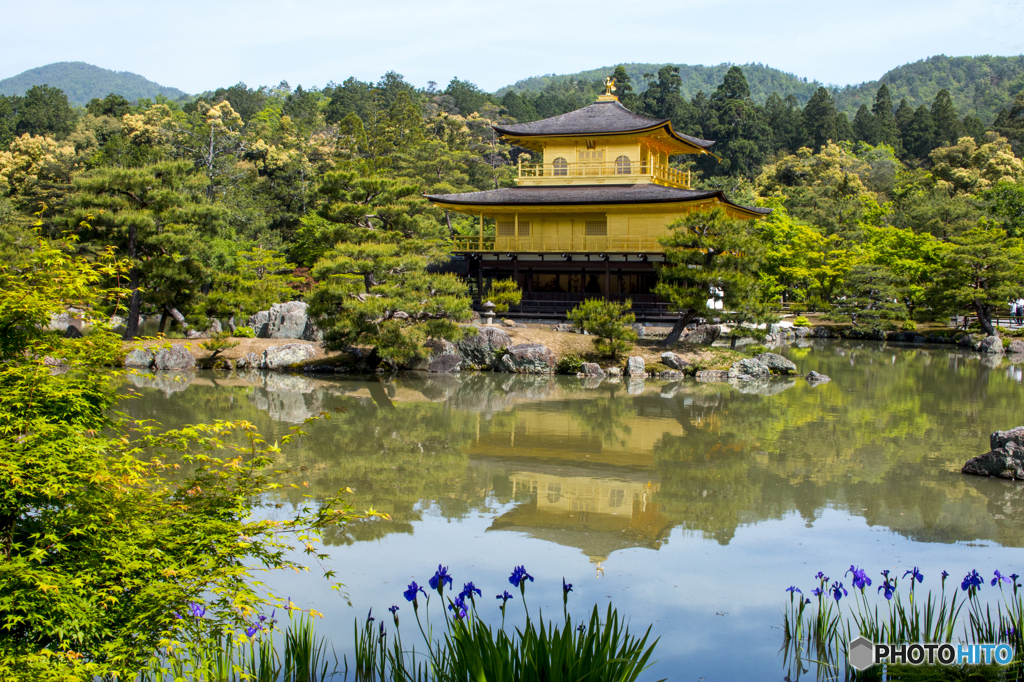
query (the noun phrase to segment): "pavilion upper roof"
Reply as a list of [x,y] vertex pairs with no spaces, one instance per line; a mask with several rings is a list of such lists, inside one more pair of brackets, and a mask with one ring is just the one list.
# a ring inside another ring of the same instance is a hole
[[655,119],[630,111],[617,101],[600,101],[594,104],[572,112],[533,122],[494,127],[496,132],[510,138],[562,137],[624,134],[648,132],[663,128],[667,134],[694,152],[707,151],[715,142],[675,132],[669,119]]

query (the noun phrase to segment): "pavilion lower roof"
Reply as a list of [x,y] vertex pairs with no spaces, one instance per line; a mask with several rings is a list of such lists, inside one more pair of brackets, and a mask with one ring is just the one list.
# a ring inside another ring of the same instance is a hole
[[538,207],[628,204],[651,204],[684,203],[715,198],[722,203],[754,214],[765,215],[771,213],[771,209],[743,206],[730,201],[721,190],[691,190],[648,183],[631,185],[608,185],[513,187],[474,192],[425,196],[435,203],[481,207]]

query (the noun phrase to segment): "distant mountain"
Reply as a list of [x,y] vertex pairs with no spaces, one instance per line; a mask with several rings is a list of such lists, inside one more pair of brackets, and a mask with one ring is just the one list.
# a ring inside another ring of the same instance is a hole
[[[895,68],[887,72],[878,80],[847,86],[826,85],[833,93],[838,108],[852,117],[861,104],[871,105],[882,82],[888,86],[895,106],[905,97],[911,105],[931,104],[940,89],[947,88],[960,115],[974,114],[990,124],[1001,108],[1010,104],[1017,93],[1024,89],[1024,55],[1005,57],[1000,56],[954,57],[939,55]],[[803,105],[821,84],[762,64],[741,64],[755,101],[763,104],[771,92],[777,92],[782,96],[793,94]],[[571,74],[537,76],[524,79],[498,90],[496,94],[501,96],[510,89],[520,93],[539,93],[551,84],[561,84],[570,81],[599,81],[614,71],[614,65]],[[682,94],[689,99],[701,90],[708,94],[715,90],[732,64],[712,66],[677,64],[682,78]],[[641,92],[647,88],[643,73],[655,73],[666,64],[633,63],[624,65],[631,78],[634,91]]]
[[22,95],[31,87],[44,84],[61,89],[67,96],[70,104],[83,106],[94,98],[103,98],[112,92],[132,101],[142,98],[153,98],[160,94],[170,99],[177,99],[187,94],[175,88],[163,86],[134,73],[113,71],[81,62],[60,62],[25,71],[15,76],[0,80],[0,95]]

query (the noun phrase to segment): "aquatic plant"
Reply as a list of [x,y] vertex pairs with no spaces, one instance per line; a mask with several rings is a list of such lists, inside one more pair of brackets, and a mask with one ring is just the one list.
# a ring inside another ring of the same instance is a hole
[[[943,570],[940,576],[940,586],[935,594],[930,589],[923,599],[915,598],[915,588],[924,582],[925,576],[916,565],[902,575],[910,584],[905,600],[899,588],[900,579],[888,570],[880,571],[883,580],[874,594],[865,589],[872,583],[865,570],[851,565],[844,575],[853,575],[854,597],[844,602],[849,593],[838,580],[830,583],[830,578],[820,571],[815,575],[818,585],[811,593],[815,600],[806,599],[798,586],[788,586],[789,600],[783,615],[784,661],[801,669],[804,661],[817,663],[819,677],[850,679],[856,673],[846,665],[845,656],[851,641],[862,635],[875,643],[952,643],[962,610],[968,606],[959,641],[970,643],[1010,643],[1018,653],[1013,665],[1021,666],[1024,642],[1020,634],[1024,625],[1024,595],[1016,573],[1006,576],[996,569],[990,582],[991,587],[1000,587],[993,613],[991,603],[983,602],[980,593],[986,581],[976,569],[971,571],[947,594],[946,583],[949,573]],[[1012,592],[1003,586],[1012,586]]]
[[[415,618],[426,648],[425,652],[418,654],[415,647],[405,648],[397,614],[398,608],[393,606],[394,632],[390,633],[383,623],[375,628],[370,615],[361,627],[356,623],[355,670],[358,681],[380,680],[445,682],[459,680],[493,680],[497,682],[528,679],[631,682],[648,668],[657,639],[649,644],[650,628],[640,637],[633,636],[611,604],[602,618],[596,604],[587,623],[574,624],[568,610],[568,597],[573,585],[562,580],[564,622],[559,624],[531,618],[525,603],[526,585],[535,579],[521,566],[517,566],[507,580],[520,590],[526,619],[525,625],[509,635],[504,628],[507,603],[515,597],[506,590],[496,596],[502,615],[500,628],[490,627],[477,611],[476,596],[482,596],[482,591],[469,581],[454,599],[447,597],[444,630],[435,636],[429,615],[430,595],[413,581],[404,593],[407,600],[413,602]],[[446,568],[440,566],[429,584],[443,600],[444,583],[452,580]],[[417,596],[421,593],[427,598],[422,619],[417,604]]]

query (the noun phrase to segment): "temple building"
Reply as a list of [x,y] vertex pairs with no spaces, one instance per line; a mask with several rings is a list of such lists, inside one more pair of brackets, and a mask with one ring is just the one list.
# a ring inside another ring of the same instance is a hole
[[[733,204],[721,191],[692,189],[690,174],[670,166],[670,158],[690,154],[708,154],[713,142],[677,133],[668,119],[654,119],[630,111],[619,103],[611,80],[596,103],[576,111],[529,123],[493,127],[496,133],[510,143],[530,151],[530,161],[519,160],[515,187],[465,193],[426,196],[439,207],[477,217],[479,234],[456,238],[456,257],[468,260],[468,274],[481,292],[493,278],[513,278],[523,290],[523,302],[517,312],[528,316],[564,313],[585,298],[631,299],[639,319],[659,319],[667,307],[651,293],[656,283],[655,264],[666,260],[658,239],[669,234],[668,225],[689,211],[721,206],[736,218],[761,218],[770,210]],[[493,235],[485,235],[485,220],[494,224]]]

